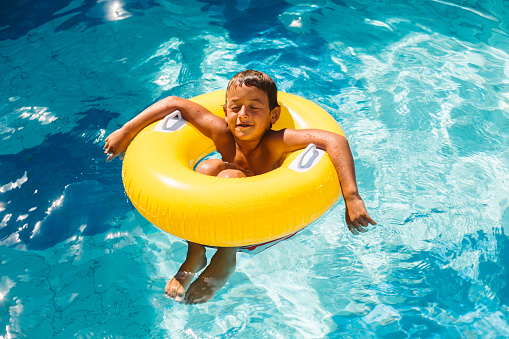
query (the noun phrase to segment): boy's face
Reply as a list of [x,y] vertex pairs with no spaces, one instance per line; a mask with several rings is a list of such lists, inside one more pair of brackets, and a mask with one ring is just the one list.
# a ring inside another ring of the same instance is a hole
[[255,87],[244,86],[232,88],[227,92],[227,101],[224,108],[225,114],[225,119],[231,132],[236,140],[248,141],[252,141],[261,139],[266,131],[270,129],[270,124],[277,122],[281,108],[277,107],[270,111],[268,97],[265,92]]

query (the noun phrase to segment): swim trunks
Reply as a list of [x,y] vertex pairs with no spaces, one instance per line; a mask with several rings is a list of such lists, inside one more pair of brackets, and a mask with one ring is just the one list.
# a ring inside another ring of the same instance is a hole
[[278,239],[263,243],[252,245],[244,246],[239,248],[239,252],[241,252],[251,254],[256,254],[260,253],[266,249],[271,247],[275,245],[280,242],[290,238],[299,232],[297,232],[290,235]]

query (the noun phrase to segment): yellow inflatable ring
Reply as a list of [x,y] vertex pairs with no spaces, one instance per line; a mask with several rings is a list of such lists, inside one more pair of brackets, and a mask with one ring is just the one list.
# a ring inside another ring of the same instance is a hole
[[[194,127],[177,116],[178,112],[143,129],[128,147],[123,162],[122,177],[126,193],[138,211],[149,221],[164,231],[186,240],[205,245],[225,247],[252,245],[277,239],[296,232],[316,220],[336,203],[342,194],[336,172],[327,154],[311,145],[305,150],[300,150],[289,155],[280,168],[261,175],[245,178],[219,178],[204,175],[194,172],[195,165],[204,157],[215,150],[214,144]],[[280,118],[272,129],[293,128],[299,129],[316,128],[330,131],[343,135],[343,131],[335,120],[319,106],[303,98],[279,91],[278,98],[282,109]],[[224,117],[222,106],[225,99],[225,91],[218,91],[189,99],[202,105],[218,116]]]

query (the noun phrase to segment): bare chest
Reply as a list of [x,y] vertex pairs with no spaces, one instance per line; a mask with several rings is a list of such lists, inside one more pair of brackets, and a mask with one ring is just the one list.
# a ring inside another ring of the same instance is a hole
[[238,149],[236,149],[235,156],[233,160],[234,164],[252,172],[256,175],[266,173],[278,167],[279,168],[278,159],[274,159],[273,155],[266,151],[265,152],[261,149],[256,149],[252,151],[247,155]]

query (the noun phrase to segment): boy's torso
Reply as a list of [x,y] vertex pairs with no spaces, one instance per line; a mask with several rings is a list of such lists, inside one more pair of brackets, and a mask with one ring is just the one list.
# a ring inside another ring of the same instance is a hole
[[255,147],[250,152],[246,154],[235,141],[227,143],[227,146],[221,150],[217,149],[222,156],[224,161],[238,166],[247,171],[251,171],[255,175],[263,174],[280,167],[285,158],[285,154],[279,152],[278,147],[274,147],[275,140],[281,131],[268,131]]

